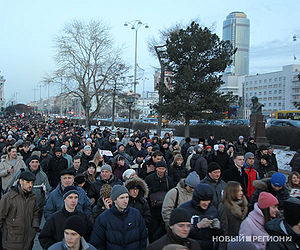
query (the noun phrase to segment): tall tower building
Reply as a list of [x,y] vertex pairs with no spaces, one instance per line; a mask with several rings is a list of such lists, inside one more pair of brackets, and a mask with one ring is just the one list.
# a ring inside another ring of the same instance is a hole
[[242,75],[249,75],[249,55],[250,33],[250,23],[245,13],[241,12],[233,12],[228,15],[226,19],[223,23],[223,40],[225,41],[229,40],[233,46],[234,49],[238,48],[236,52],[233,56],[233,61],[232,66],[225,71],[230,74],[239,76]]

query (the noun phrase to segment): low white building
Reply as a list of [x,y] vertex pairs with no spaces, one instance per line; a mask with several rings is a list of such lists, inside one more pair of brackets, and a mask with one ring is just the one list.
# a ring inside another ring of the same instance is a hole
[[241,76],[237,76],[226,74],[222,78],[225,83],[221,86],[220,90],[224,93],[232,92],[235,95],[242,97],[243,103],[243,109],[244,118],[249,118],[251,106],[251,98],[254,96],[258,97],[260,103],[264,104],[263,111],[263,115],[270,115],[278,110],[295,110],[294,102],[300,102],[300,84],[298,76],[300,73],[300,64],[289,65],[283,66],[281,71],[253,75]]
[[264,104],[263,111],[263,115],[270,115],[278,110],[294,110],[296,109],[293,103],[296,101],[300,101],[300,84],[298,76],[300,73],[300,65],[291,65],[283,66],[281,71],[246,76],[242,86],[243,90],[243,94],[244,102],[246,107],[251,107],[251,99],[253,96],[257,96],[260,103]]
[[145,97],[143,98],[139,98],[137,101],[137,109],[140,110],[140,117],[146,117],[154,110],[150,107],[152,106],[158,102],[158,92],[156,91],[153,92],[147,91]]

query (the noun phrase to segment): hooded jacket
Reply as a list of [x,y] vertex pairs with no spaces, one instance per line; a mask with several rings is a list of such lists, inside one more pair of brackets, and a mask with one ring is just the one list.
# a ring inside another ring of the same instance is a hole
[[[165,223],[165,225],[168,225],[171,213],[174,209],[184,203],[191,200],[192,198],[193,193],[191,191],[190,193],[186,190],[185,185],[184,179],[182,179],[177,185],[176,187],[168,191],[164,199],[162,207],[162,212],[161,210],[162,217]],[[178,199],[177,206],[175,205],[177,195],[178,195]]]
[[106,210],[100,215],[96,219],[90,240],[90,243],[98,249],[121,250],[131,250],[135,249],[144,250],[146,249],[147,237],[147,233],[145,223],[143,218],[138,210],[129,206],[122,212],[118,210],[114,204],[111,209]]
[[278,200],[279,204],[278,205],[278,209],[281,210],[283,209],[283,201],[287,199],[289,197],[289,193],[288,189],[284,186],[279,191],[275,191],[272,187],[271,184],[270,179],[265,179],[263,180],[257,180],[253,182],[253,185],[256,189],[251,198],[248,208],[249,211],[252,211],[254,207],[254,205],[258,200],[259,194],[263,191],[268,192],[275,196]]
[[135,199],[131,196],[129,196],[129,206],[135,208],[140,211],[141,214],[145,221],[147,227],[149,227],[151,220],[151,214],[149,205],[147,200],[145,199],[148,197],[148,193],[149,193],[147,185],[144,180],[141,179],[137,177],[128,180],[125,182],[125,186],[129,191],[132,187],[136,186],[140,186],[140,190],[138,195]]
[[184,203],[179,208],[183,208],[190,212],[193,222],[191,230],[189,236],[190,238],[198,240],[202,249],[212,249],[213,245],[212,236],[220,234],[220,230],[213,229],[209,227],[198,229],[195,219],[198,223],[204,218],[211,220],[218,217],[217,210],[211,203],[208,208],[204,211],[200,206],[200,200],[213,200],[213,191],[211,187],[207,184],[198,184],[194,190],[192,200]]
[[60,180],[60,172],[63,170],[68,168],[68,162],[62,155],[59,159],[55,154],[49,161],[48,168],[48,177],[51,187],[54,188],[59,184]]
[[33,241],[36,234],[36,231],[39,227],[38,208],[35,195],[32,193],[25,194],[19,185],[14,187],[13,187],[4,195],[0,201],[0,226],[2,230],[2,246],[6,249],[15,249],[30,250],[32,241]]
[[287,236],[292,240],[290,241],[270,242],[267,243],[267,250],[286,250],[286,249],[290,250],[294,250],[299,249],[300,245],[300,236],[294,232],[290,226],[285,222],[283,218],[279,218],[268,222],[265,226],[266,231],[272,236],[276,236],[281,237]]
[[190,163],[191,171],[196,171],[199,176],[201,180],[204,179],[207,173],[207,160],[200,154],[193,154],[190,160]]
[[[265,222],[264,216],[261,209],[258,207],[258,203],[254,203],[254,209],[253,211],[249,213],[248,217],[242,222],[240,226],[239,235],[248,236],[255,236],[259,237],[263,236],[265,240],[264,236],[268,236],[269,235],[266,231],[264,226]],[[267,242],[266,240],[262,241],[257,239],[256,237],[256,241],[252,241],[258,250],[262,250],[266,249]]]

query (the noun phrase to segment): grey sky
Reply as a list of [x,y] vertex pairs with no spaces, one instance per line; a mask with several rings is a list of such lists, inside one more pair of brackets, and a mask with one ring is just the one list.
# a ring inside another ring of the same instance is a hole
[[[250,74],[280,70],[283,65],[293,63],[293,54],[297,55],[297,63],[300,63],[300,20],[299,14],[300,8],[299,0],[282,1],[278,0],[251,1],[239,0],[212,0],[208,1],[190,0],[145,1],[141,0],[114,0],[110,1],[94,0],[35,0],[18,1],[14,0],[8,1],[0,0],[1,4],[0,45],[0,75],[4,75],[6,80],[5,93],[6,102],[16,98],[18,102],[26,103],[34,99],[34,88],[38,85],[45,74],[55,69],[53,41],[56,34],[61,31],[65,24],[75,19],[84,20],[99,19],[111,27],[111,31],[117,45],[124,47],[124,57],[131,67],[134,61],[134,32],[129,28],[123,26],[124,22],[139,19],[148,24],[151,28],[147,29],[141,28],[138,33],[138,63],[145,71],[145,90],[153,90],[153,80],[154,66],[158,66],[157,60],[147,51],[147,42],[152,36],[157,37],[160,30],[165,29],[177,23],[187,23],[193,19],[197,19],[200,23],[209,27],[214,26],[217,34],[222,38],[222,22],[231,11],[244,11],[250,20]],[[293,43],[292,38],[293,34],[299,34],[299,40]],[[52,86],[50,95],[58,93],[58,89]],[[47,96],[46,88],[42,88],[42,98]],[[136,90],[142,92],[142,82]],[[39,98],[39,92],[36,92],[37,98]]]

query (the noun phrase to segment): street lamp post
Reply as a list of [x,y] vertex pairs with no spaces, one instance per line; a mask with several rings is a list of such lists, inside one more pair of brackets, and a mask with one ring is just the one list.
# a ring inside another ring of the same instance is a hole
[[135,54],[134,71],[134,108],[135,110],[136,100],[136,94],[137,76],[137,42],[138,32],[139,28],[143,26],[143,27],[148,28],[149,28],[149,26],[141,21],[142,20],[132,20],[134,21],[126,22],[125,21],[124,26],[128,26],[131,25],[131,29],[134,30],[135,30]]
[[126,102],[128,106],[129,110],[129,118],[128,123],[129,121],[128,127],[129,135],[130,137],[131,120],[131,109],[133,104],[135,100],[135,96],[132,95],[132,89],[128,95],[127,97],[126,95]]

